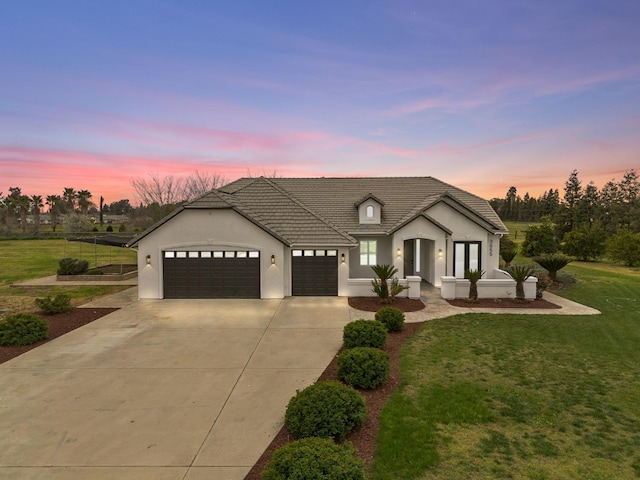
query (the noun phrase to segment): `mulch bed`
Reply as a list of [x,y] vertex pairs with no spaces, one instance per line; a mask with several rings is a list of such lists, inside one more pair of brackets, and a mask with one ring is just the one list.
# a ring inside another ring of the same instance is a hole
[[[380,388],[373,390],[364,390],[358,389],[365,399],[367,407],[367,416],[365,424],[351,432],[346,439],[354,445],[359,455],[369,468],[373,460],[376,444],[376,440],[379,429],[379,419],[380,413],[389,396],[395,391],[400,384],[399,352],[403,344],[420,329],[423,323],[406,323],[403,331],[389,333],[385,349],[390,355],[390,372],[387,380]],[[261,471],[266,467],[274,450],[294,440],[287,428],[283,426],[261,457],[245,478],[245,480],[259,480]],[[318,380],[337,380],[337,354]]]
[[378,297],[349,297],[348,300],[349,305],[353,308],[363,311],[377,312],[381,307],[389,306],[400,309],[404,312],[411,312],[418,311],[426,307],[421,300],[402,297],[396,298],[392,304],[383,304]]
[[48,338],[29,345],[17,347],[0,346],[0,364],[5,362],[71,331],[117,310],[117,308],[76,308],[69,312],[52,315],[39,315],[48,323],[49,331],[49,336]]
[[485,298],[473,301],[465,299],[446,300],[450,305],[458,307],[473,308],[498,308],[521,309],[560,309],[561,307],[546,300],[542,299],[519,301],[512,298],[492,299]]

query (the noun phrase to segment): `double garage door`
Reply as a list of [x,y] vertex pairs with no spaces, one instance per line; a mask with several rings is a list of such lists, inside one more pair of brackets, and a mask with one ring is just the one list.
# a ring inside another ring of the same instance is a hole
[[[166,251],[163,255],[163,264],[164,298],[176,299],[260,298],[260,251]],[[293,250],[291,258],[291,274],[292,296],[338,296],[338,261],[337,250],[308,250]]]
[[164,278],[164,298],[181,299],[191,298],[197,299],[238,298],[260,298],[260,253],[256,251],[168,251],[163,254]]

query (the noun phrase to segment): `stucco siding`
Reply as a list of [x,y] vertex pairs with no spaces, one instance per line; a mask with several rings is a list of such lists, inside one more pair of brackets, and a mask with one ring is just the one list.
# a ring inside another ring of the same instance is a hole
[[[288,274],[289,264],[285,256],[285,246],[278,240],[234,211],[225,209],[213,210],[184,210],[141,240],[138,245],[139,291],[139,298],[163,298],[162,271],[163,262],[162,252],[166,250],[183,250],[187,251],[208,250],[256,250],[260,252],[261,266],[261,298],[280,298],[284,297],[285,279]],[[271,255],[275,255],[276,263],[271,265]],[[146,263],[146,255],[150,255],[150,264]]]
[[[388,236],[356,236],[358,241],[376,240],[377,244],[377,259],[376,263],[381,265],[394,263],[392,245],[392,238]],[[370,266],[366,265],[360,265],[360,247],[358,246],[349,250],[349,278],[374,278],[375,276]]]

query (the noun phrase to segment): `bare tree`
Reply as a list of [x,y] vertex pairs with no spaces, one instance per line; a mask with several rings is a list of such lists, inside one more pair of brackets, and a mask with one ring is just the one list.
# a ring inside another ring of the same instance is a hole
[[147,206],[155,203],[159,205],[173,204],[178,203],[181,199],[179,195],[181,189],[180,184],[182,179],[172,176],[161,177],[155,173],[150,173],[148,179],[141,177],[135,178],[131,182],[138,198],[143,205]]
[[199,197],[223,185],[226,181],[221,175],[209,173],[200,173],[197,169],[194,174],[185,178],[181,185],[182,189],[182,193],[181,196],[184,201],[189,201]]
[[161,206],[192,200],[209,191],[222,185],[226,180],[218,174],[202,173],[196,171],[193,175],[185,177],[168,176],[162,177],[155,173],[150,173],[148,178],[139,177],[132,180],[132,185],[139,200],[145,207],[154,204]]

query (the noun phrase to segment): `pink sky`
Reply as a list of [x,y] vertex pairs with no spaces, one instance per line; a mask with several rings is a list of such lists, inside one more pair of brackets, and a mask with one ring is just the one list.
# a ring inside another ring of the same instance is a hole
[[42,9],[31,2],[8,2],[0,16],[0,40],[3,71],[0,80],[0,193],[17,186],[27,195],[60,194],[65,187],[90,190],[96,203],[102,195],[108,203],[126,198],[136,204],[131,181],[149,174],[183,176],[195,173],[220,174],[229,181],[245,176],[276,173],[283,176],[432,176],[486,198],[503,197],[510,186],[536,197],[550,188],[562,188],[571,171],[577,169],[584,186],[591,180],[599,187],[633,169],[640,170],[640,2],[577,3],[543,0],[487,4],[473,1],[420,3],[410,0],[383,0],[364,8],[356,4],[304,3],[282,0],[276,8],[267,2],[163,2],[150,9],[138,2],[55,2]]

